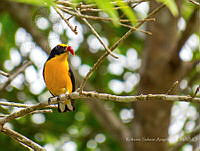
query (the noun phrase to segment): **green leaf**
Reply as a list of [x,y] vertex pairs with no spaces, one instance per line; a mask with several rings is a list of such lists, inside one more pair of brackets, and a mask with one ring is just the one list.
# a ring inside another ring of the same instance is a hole
[[55,5],[55,1],[53,0],[12,0],[10,1],[15,1],[16,2],[29,4],[33,5],[44,6],[54,6]]
[[103,2],[99,0],[94,0],[99,8],[103,10],[107,13],[108,13],[109,16],[113,19],[113,23],[117,26],[117,23],[119,23],[118,17],[119,19],[118,14],[116,10],[114,10],[114,4],[112,4],[110,0],[104,0]]
[[122,0],[115,0],[117,4],[123,12],[130,20],[133,26],[136,22],[136,18],[137,19],[133,11],[127,4],[128,3],[126,3]]
[[178,9],[176,4],[174,0],[157,0],[157,1],[162,3],[166,5],[170,10],[171,12],[175,17],[178,16]]

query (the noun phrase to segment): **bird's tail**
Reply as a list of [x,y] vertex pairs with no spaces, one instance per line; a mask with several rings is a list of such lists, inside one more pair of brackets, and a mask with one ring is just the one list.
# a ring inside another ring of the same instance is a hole
[[73,111],[75,110],[74,101],[75,100],[68,100],[64,101],[62,104],[62,102],[58,103],[58,112],[62,112]]

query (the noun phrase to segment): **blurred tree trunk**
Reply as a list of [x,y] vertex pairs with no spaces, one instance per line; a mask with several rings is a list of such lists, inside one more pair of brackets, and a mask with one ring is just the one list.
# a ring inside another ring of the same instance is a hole
[[[184,74],[182,65],[176,62],[177,65],[171,63],[171,57],[175,50],[176,44],[178,40],[178,35],[177,22],[178,18],[172,15],[166,7],[156,14],[156,22],[147,24],[147,31],[152,31],[153,37],[147,36],[143,53],[142,60],[142,66],[140,71],[141,79],[139,86],[139,94],[166,93],[176,80],[180,80]],[[167,151],[167,140],[163,141],[162,139],[168,139],[168,129],[170,121],[170,112],[172,104],[173,103],[165,102],[161,100],[152,101],[145,102],[139,102],[134,104],[135,114],[137,126],[134,122],[133,128],[134,137],[142,140],[134,143],[135,145],[136,151]],[[152,1],[150,6],[151,10],[159,6],[156,2]],[[179,61],[181,59],[176,59]]]

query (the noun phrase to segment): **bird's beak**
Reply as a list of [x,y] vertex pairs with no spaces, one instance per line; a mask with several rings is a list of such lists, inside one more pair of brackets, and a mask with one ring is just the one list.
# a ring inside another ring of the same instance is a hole
[[70,46],[67,47],[67,51],[68,51],[73,55],[75,56],[75,53],[72,47]]

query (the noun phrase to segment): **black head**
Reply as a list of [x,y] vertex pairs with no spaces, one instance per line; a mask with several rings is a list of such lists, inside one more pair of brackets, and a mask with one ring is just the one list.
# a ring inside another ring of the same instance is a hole
[[72,47],[65,44],[60,44],[58,45],[52,49],[50,54],[48,60],[56,56],[57,55],[64,54],[62,53],[67,53],[69,50],[74,56],[74,52],[72,48]]

